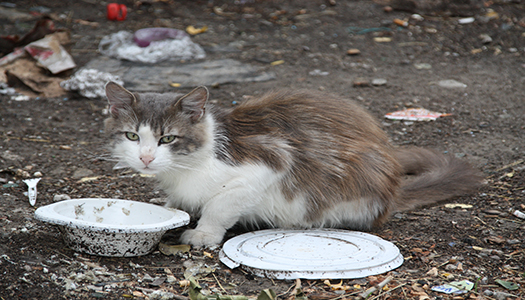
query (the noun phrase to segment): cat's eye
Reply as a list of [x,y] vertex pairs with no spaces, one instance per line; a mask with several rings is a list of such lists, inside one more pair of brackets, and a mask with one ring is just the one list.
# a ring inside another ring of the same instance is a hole
[[126,132],[126,134],[125,134],[128,139],[132,141],[137,141],[139,140],[139,136],[137,134],[130,132]]
[[163,136],[159,141],[160,144],[167,144],[173,142],[176,138],[177,137],[173,135],[169,135],[167,136]]

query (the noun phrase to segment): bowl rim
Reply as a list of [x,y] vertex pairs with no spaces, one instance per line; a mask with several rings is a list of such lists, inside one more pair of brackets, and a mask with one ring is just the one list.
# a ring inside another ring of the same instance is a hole
[[[57,225],[80,229],[95,231],[101,231],[111,233],[143,233],[164,231],[183,226],[188,224],[190,220],[190,216],[185,212],[177,209],[168,208],[150,203],[123,199],[107,198],[77,198],[57,202],[44,206],[40,207],[36,210],[34,215],[36,219]],[[54,208],[60,206],[70,203],[85,202],[88,201],[105,201],[128,202],[136,203],[140,205],[153,206],[157,209],[164,210],[172,214],[169,219],[162,222],[150,224],[125,225],[111,224],[106,224],[76,219],[64,216],[56,212]]]

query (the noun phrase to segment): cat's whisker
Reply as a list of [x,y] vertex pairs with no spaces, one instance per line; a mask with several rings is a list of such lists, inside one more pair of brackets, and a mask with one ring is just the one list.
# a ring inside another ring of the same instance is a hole
[[195,171],[199,171],[198,169],[188,166],[180,164],[173,164],[168,167],[168,170],[173,170],[177,171],[181,169],[186,170]]

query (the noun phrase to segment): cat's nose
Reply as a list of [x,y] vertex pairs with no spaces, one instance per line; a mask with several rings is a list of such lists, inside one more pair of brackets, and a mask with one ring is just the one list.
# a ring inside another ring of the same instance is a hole
[[147,155],[143,155],[145,156],[141,156],[140,159],[145,165],[147,167],[155,158],[153,156]]

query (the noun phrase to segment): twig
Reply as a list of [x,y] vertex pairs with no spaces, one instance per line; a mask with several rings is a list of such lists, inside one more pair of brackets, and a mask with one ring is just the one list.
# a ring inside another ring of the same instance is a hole
[[8,140],[12,139],[24,141],[38,142],[42,142],[47,143],[51,142],[50,140],[42,139],[30,138],[18,137],[14,136],[10,136],[4,135],[4,139],[5,138]]
[[371,294],[378,290],[380,290],[394,278],[391,276],[389,276],[380,283],[368,289],[358,296],[364,299],[368,297]]
[[[290,293],[290,292],[293,288],[295,285],[293,285],[289,287],[285,292],[278,295],[277,296],[277,297],[281,297],[289,293]],[[297,285],[297,282],[296,283]]]
[[373,300],[378,298],[383,295],[387,293],[389,293],[408,284],[409,283],[404,283],[396,287],[382,293],[381,293],[378,295],[374,297],[369,299],[369,300]]
[[521,159],[522,160],[518,160],[514,162],[504,166],[496,170],[495,172],[498,172],[513,166],[523,163],[525,160]]
[[495,228],[485,222],[480,218],[477,216],[472,216],[476,219],[477,219],[486,226],[492,229],[493,229]]
[[221,284],[218,279],[215,275],[214,273],[211,273],[219,286],[223,292],[227,293],[227,292]]

